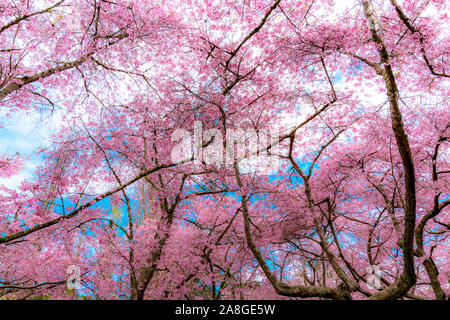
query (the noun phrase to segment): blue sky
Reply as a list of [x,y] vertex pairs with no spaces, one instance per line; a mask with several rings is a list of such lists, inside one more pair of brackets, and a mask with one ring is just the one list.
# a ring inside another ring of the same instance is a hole
[[34,172],[36,168],[43,159],[35,155],[36,149],[49,146],[49,138],[52,133],[57,131],[58,126],[58,115],[56,114],[46,119],[42,119],[38,113],[32,114],[19,113],[10,118],[1,117],[0,121],[3,127],[0,130],[0,154],[12,155],[19,153],[25,159],[23,168],[18,175],[7,179],[0,179],[0,183],[10,188],[17,188],[21,181],[32,178]]

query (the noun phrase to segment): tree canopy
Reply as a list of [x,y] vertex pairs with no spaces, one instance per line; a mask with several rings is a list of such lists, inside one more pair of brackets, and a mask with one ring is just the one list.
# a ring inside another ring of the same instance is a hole
[[[449,26],[450,2],[443,0],[364,0],[348,1],[314,0],[201,0],[171,1],[147,0],[4,0],[0,5],[0,132],[2,123],[20,113],[37,113],[55,124],[50,144],[35,151],[41,160],[33,176],[14,188],[0,183],[0,299],[377,299],[446,299],[450,293],[449,244],[450,185]],[[0,180],[20,175],[25,159],[20,154],[0,153]],[[76,275],[77,286],[70,286],[67,279]]]

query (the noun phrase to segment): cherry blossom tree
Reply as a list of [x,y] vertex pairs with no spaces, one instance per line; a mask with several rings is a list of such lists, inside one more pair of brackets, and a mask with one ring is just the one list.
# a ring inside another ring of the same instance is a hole
[[[5,299],[369,299],[447,299],[450,292],[448,263],[450,198],[449,169],[449,39],[447,34],[449,2],[438,0],[361,0],[350,2],[320,0],[222,1],[31,0],[3,2],[0,7],[0,108],[4,119],[18,112],[60,113],[63,118],[48,147],[36,151],[43,159],[33,176],[16,188],[0,187],[0,298]],[[21,158],[0,154],[0,179],[19,173]],[[72,270],[79,272],[76,286],[71,286]]]

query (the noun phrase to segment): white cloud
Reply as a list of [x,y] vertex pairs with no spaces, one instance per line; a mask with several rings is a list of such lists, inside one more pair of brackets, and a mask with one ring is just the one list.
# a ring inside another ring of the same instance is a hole
[[44,121],[39,114],[24,114],[26,113],[17,114],[11,118],[1,120],[4,126],[0,130],[0,153],[12,155],[19,153],[24,159],[23,167],[20,172],[16,175],[7,179],[0,179],[0,184],[12,189],[16,189],[22,181],[32,178],[35,170],[42,160],[35,154],[36,149],[40,147],[48,147],[51,135],[57,131],[60,126],[60,121],[61,115],[56,112]]

